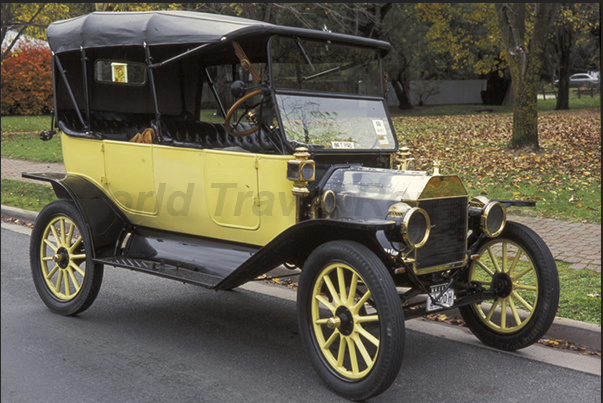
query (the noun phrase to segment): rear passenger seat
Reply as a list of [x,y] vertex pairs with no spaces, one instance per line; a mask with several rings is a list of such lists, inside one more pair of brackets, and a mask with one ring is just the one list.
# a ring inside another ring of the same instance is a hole
[[[165,115],[161,117],[161,133],[164,139],[169,145],[202,149],[215,149],[244,150],[250,152],[264,152],[271,153],[276,151],[274,143],[264,132],[258,131],[247,136],[237,137],[228,134],[222,123],[211,123],[192,120],[174,116]],[[157,133],[157,125],[154,114],[129,114],[100,111],[92,111],[91,116],[91,130],[105,139],[121,141],[128,141],[138,133],[142,133],[147,128],[152,127]],[[83,126],[74,111],[59,112],[58,122],[59,128],[68,135],[80,136],[85,135]],[[242,130],[247,130],[250,126],[241,122]]]
[[[250,152],[271,152],[275,150],[274,142],[262,131],[258,131],[249,135],[241,137],[236,137],[228,134],[222,123],[212,123],[175,118],[167,116],[161,117],[162,129],[162,134],[165,140],[172,140],[175,145],[197,148],[220,149],[239,147]],[[246,130],[250,128],[249,125],[241,123],[242,129],[238,130]],[[156,130],[156,122],[154,121],[152,125]]]

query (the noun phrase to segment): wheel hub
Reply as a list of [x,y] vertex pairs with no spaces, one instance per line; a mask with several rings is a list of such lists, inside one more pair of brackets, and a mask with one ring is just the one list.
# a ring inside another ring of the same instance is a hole
[[501,298],[505,298],[509,296],[513,290],[513,282],[509,275],[505,273],[496,273],[493,277],[491,285],[491,290],[495,293],[497,297]]
[[337,309],[333,318],[332,317],[334,324],[338,322],[338,326],[335,326],[339,331],[342,334],[346,336],[350,335],[353,332],[354,326],[353,316],[349,309],[345,306],[341,306],[337,308]]
[[57,263],[60,268],[65,269],[69,264],[69,254],[67,250],[63,247],[60,247],[52,258],[52,260],[56,263]]

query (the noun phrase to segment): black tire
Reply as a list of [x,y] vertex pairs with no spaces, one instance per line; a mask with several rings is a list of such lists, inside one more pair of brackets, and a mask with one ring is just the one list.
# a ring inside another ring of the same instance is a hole
[[90,307],[96,298],[101,286],[103,274],[103,265],[92,263],[91,243],[85,231],[85,223],[73,203],[64,200],[60,200],[48,204],[39,214],[34,226],[30,242],[30,263],[34,284],[41,299],[52,312],[66,316],[78,314]]
[[[331,390],[350,400],[361,401],[382,393],[392,384],[398,374],[403,358],[405,332],[403,308],[391,276],[381,261],[366,247],[353,241],[333,241],[322,245],[313,251],[305,263],[300,276],[298,294],[298,321],[303,343],[308,353],[312,365]],[[326,322],[336,317],[340,322],[337,328],[329,328]]]
[[[512,351],[526,347],[538,341],[550,327],[555,317],[559,300],[559,282],[557,268],[553,257],[545,242],[533,231],[520,223],[508,222],[502,234],[498,238],[484,240],[478,247],[477,252],[480,256],[478,260],[472,262],[468,274],[468,281],[480,281],[487,289],[496,289],[496,299],[459,308],[462,317],[473,334],[485,344],[498,349]],[[501,314],[504,307],[505,315]]]

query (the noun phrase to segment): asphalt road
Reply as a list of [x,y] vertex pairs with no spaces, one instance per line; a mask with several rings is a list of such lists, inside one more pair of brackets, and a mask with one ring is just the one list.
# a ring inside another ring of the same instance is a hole
[[[27,256],[29,237],[2,227],[1,294],[1,398],[3,403],[48,401],[85,402],[334,402],[344,401],[326,389],[311,367],[303,349],[297,328],[295,302],[243,290],[217,292],[143,274],[108,267],[99,297],[91,308],[77,317],[63,317],[50,313],[39,299],[32,283]],[[404,362],[395,384],[371,402],[601,402],[601,380],[598,376],[418,332],[407,330]]]

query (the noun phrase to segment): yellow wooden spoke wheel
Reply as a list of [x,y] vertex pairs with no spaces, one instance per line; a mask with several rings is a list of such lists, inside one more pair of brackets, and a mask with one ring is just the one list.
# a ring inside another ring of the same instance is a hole
[[335,263],[325,267],[318,276],[313,289],[311,316],[315,334],[322,353],[334,370],[345,377],[351,379],[359,379],[366,375],[373,368],[379,349],[380,340],[379,327],[379,316],[377,312],[371,305],[371,293],[367,288],[363,280],[353,268],[344,263]]
[[351,400],[363,400],[381,393],[393,382],[401,365],[404,342],[404,317],[401,302],[390,274],[380,260],[366,247],[351,241],[334,241],[322,245],[311,254],[303,267],[298,294],[298,318],[303,341],[316,370],[329,387],[337,393]]
[[559,286],[555,262],[548,248],[538,235],[523,225],[509,222],[500,237],[484,240],[477,250],[479,258],[471,262],[468,272],[468,281],[483,286],[490,298],[480,303],[460,308],[461,313],[467,324],[474,334],[487,344],[497,348],[512,350],[525,347],[537,341],[542,335],[542,329],[547,329],[554,318],[557,309],[559,294]]
[[40,245],[40,264],[44,279],[49,290],[58,299],[67,301],[75,298],[80,291],[86,274],[85,270],[86,254],[82,241],[82,237],[77,227],[69,217],[59,215],[50,220],[46,226]]
[[90,241],[83,231],[85,225],[76,207],[70,202],[61,200],[50,204],[41,211],[35,224],[32,233],[30,249],[30,257],[32,274],[37,291],[44,303],[54,312],[65,315],[72,315],[81,312],[89,307],[97,296],[103,276],[103,266],[92,262]]

